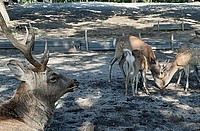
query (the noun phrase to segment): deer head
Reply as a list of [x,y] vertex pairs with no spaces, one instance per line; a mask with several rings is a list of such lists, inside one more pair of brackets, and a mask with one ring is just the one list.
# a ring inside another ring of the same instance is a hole
[[168,74],[169,76],[169,71],[172,65],[172,63],[170,63],[170,59],[166,60],[165,60],[163,64],[160,65],[160,70],[161,78],[163,78],[167,76]]
[[159,88],[163,89],[168,85],[171,80],[173,76],[178,70],[183,69],[189,66],[192,55],[190,51],[188,49],[186,50],[185,46],[178,48],[178,54],[176,56],[175,60],[171,63],[169,63],[169,61],[164,62],[164,64],[160,67],[162,67],[160,72],[163,74],[162,79],[162,80],[164,84]]
[[[67,77],[61,74],[59,74],[54,71],[49,67],[47,65],[49,58],[49,52],[47,49],[47,44],[45,45],[45,49],[44,54],[40,61],[35,59],[32,55],[32,50],[35,40],[35,34],[33,28],[29,23],[30,29],[30,33],[26,26],[26,33],[25,38],[21,41],[17,40],[12,34],[10,29],[7,26],[0,12],[0,25],[8,40],[12,42],[12,44],[24,54],[24,56],[32,66],[31,68],[16,60],[10,60],[7,64],[11,71],[15,76],[15,77],[21,81],[20,85],[17,89],[15,94],[10,101],[0,106],[0,116],[6,119],[18,119],[33,129],[42,130],[50,123],[50,119],[55,108],[55,102],[62,96],[69,91],[73,90],[78,86],[78,82]],[[30,40],[28,43],[29,34],[30,36]],[[14,104],[14,108],[12,108]],[[0,118],[0,122],[2,121]],[[4,129],[7,130],[7,128]]]

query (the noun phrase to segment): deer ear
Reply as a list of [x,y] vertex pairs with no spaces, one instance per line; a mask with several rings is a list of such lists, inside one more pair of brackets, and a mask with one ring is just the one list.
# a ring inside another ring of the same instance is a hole
[[17,79],[24,81],[25,71],[26,69],[23,64],[18,61],[14,60],[10,60],[8,64],[7,62],[7,65],[11,71],[15,76]]

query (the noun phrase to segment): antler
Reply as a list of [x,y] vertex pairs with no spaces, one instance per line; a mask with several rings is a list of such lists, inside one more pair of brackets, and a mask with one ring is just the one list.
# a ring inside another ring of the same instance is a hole
[[170,61],[170,59],[168,59],[164,61],[163,66],[166,67],[167,67]]
[[40,62],[39,62],[35,59],[33,57],[31,53],[32,53],[32,49],[35,41],[35,34],[33,29],[30,23],[29,22],[30,30],[31,38],[29,42],[28,43],[29,31],[25,26],[26,32],[25,38],[21,41],[19,41],[15,38],[14,37],[11,32],[11,31],[7,26],[4,19],[3,18],[2,14],[0,12],[0,25],[7,38],[13,45],[14,46],[22,52],[27,60],[35,67],[36,67],[37,70],[41,72],[44,71],[45,71],[47,63],[49,59],[48,57],[49,57],[47,49],[47,45],[45,46],[45,50],[44,55],[42,59],[43,59],[40,64]]
[[162,69],[161,67],[162,71],[163,71],[167,70],[168,64],[169,66],[170,59],[167,59],[167,61],[166,59],[162,65]]

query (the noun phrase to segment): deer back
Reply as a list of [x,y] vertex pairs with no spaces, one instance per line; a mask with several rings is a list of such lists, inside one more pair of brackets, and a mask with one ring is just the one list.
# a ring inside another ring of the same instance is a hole
[[138,49],[136,50],[142,50],[142,54],[147,58],[149,64],[157,64],[157,60],[155,56],[155,54],[152,49],[150,45],[147,44],[143,41],[137,37],[133,36],[130,36],[129,39],[132,49],[134,50]]
[[131,47],[130,43],[129,45],[128,37],[126,36],[123,36],[116,38],[115,42],[116,40],[115,49],[115,57],[120,58],[122,57],[124,52],[123,53],[123,49],[127,49],[132,50]]
[[133,36],[130,36],[129,39],[132,49],[141,50],[141,52],[145,57],[147,61],[147,65],[149,66],[146,66],[150,69],[153,76],[155,82],[158,87],[162,87],[164,84],[162,80],[163,75],[161,74],[160,69],[160,64],[159,64],[154,52],[151,46],[147,44],[143,41],[137,37]]
[[[181,45],[178,50],[177,58],[175,59],[180,59],[179,61],[184,63],[180,63],[182,64],[190,64],[192,66],[196,65],[200,65],[200,47],[194,46],[195,47],[185,45]],[[179,58],[180,56],[185,56],[183,57]]]

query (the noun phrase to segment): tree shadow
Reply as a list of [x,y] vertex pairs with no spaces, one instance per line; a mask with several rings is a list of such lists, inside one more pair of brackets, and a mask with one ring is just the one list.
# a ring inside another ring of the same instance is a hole
[[[92,122],[95,126],[95,131],[110,130],[198,130],[199,121],[199,90],[195,91],[193,89],[189,91],[189,95],[182,95],[179,90],[165,88],[162,92],[156,92],[149,96],[142,95],[134,97],[130,96],[124,96],[124,85],[121,73],[116,65],[113,68],[113,82],[109,83],[107,82],[108,70],[108,62],[112,57],[113,53],[95,52],[88,53],[84,52],[71,53],[65,53],[55,52],[50,55],[52,63],[49,63],[49,66],[56,67],[57,71],[80,81],[80,87],[73,92],[68,93],[59,100],[57,108],[55,112],[53,122],[47,131],[60,130],[77,130],[78,127],[81,127],[83,122],[88,121]],[[96,6],[87,6],[85,3],[81,4],[81,8],[74,3],[67,5],[57,4],[48,6],[43,8],[43,12],[39,7],[38,11],[34,4],[32,8],[18,8],[20,13],[15,12],[15,9],[8,10],[11,18],[16,19],[22,18],[23,19],[35,21],[35,26],[39,28],[46,29],[46,26],[50,29],[61,28],[70,28],[67,22],[76,23],[86,21],[92,21],[108,19],[114,15],[122,15],[134,19],[139,19],[139,13],[143,15],[151,15],[151,13],[158,13],[160,17],[166,18],[167,16],[166,12],[160,10],[160,7],[154,6],[147,6],[143,7],[130,9],[122,7],[114,7],[104,8],[104,4],[97,5],[103,7],[97,10]],[[159,56],[159,60],[163,61],[166,59],[174,59],[175,53],[166,55],[166,53],[162,51],[156,51],[156,56]],[[81,100],[85,100],[95,99],[91,106],[87,108],[82,108],[76,100],[80,100],[79,97]],[[197,12],[189,12],[191,15],[183,16],[188,19],[194,19],[195,21],[199,21],[199,19],[192,16]],[[92,37],[95,37],[94,31],[98,31],[104,33],[104,28],[98,28],[89,32]],[[12,79],[6,75],[2,75],[0,78],[4,78],[4,85],[11,85],[6,79]],[[169,12],[169,16],[175,19],[176,17],[174,6]],[[189,13],[184,10],[177,7],[177,10],[180,11],[179,18],[183,17],[182,11],[185,14]],[[56,26],[48,26],[44,24],[47,22],[59,22]],[[74,37],[78,36],[82,36],[83,32],[79,31]],[[116,36],[120,35],[126,31],[118,32]],[[54,59],[59,59],[59,62],[53,63]],[[10,91],[8,90],[4,90],[2,94]],[[169,7],[162,4],[162,8]],[[111,28],[111,30],[115,30],[119,27]],[[132,30],[136,29],[130,26]],[[123,26],[119,26],[124,30]],[[13,58],[16,54],[12,54]]]
[[[58,72],[76,79],[80,82],[80,86],[73,92],[68,93],[59,99],[55,112],[53,122],[47,130],[49,131],[58,130],[78,130],[84,122],[90,122],[95,125],[95,131],[108,130],[142,130],[146,129],[151,130],[195,130],[199,128],[199,113],[198,109],[199,105],[199,90],[190,89],[188,95],[184,95],[182,90],[180,89],[167,88],[161,92],[152,92],[150,96],[142,94],[138,96],[133,96],[130,94],[127,96],[124,95],[124,85],[121,73],[118,69],[118,65],[114,65],[113,69],[113,80],[110,84],[108,81],[108,64],[113,55],[113,52],[85,52],[67,53],[55,52],[50,54],[50,58],[49,66],[59,70]],[[16,80],[12,77],[3,74],[1,77],[2,84],[10,86],[17,87]],[[7,54],[10,57],[16,57],[13,50]],[[7,94],[10,90],[6,90],[0,93]],[[13,86],[9,80],[13,80],[14,84]],[[41,57],[39,53],[36,57]],[[18,56],[22,61],[22,57]]]

